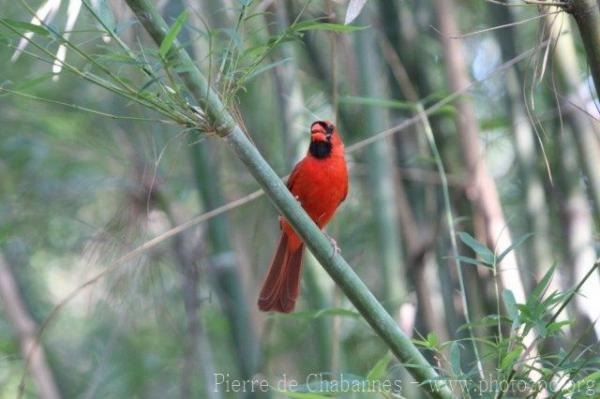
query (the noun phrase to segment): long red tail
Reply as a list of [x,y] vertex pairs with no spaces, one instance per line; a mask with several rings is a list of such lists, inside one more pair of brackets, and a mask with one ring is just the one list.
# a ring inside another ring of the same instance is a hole
[[300,281],[303,259],[303,244],[297,249],[291,251],[288,247],[289,237],[284,231],[281,236],[279,244],[269,268],[267,276],[263,284],[258,301],[258,306],[261,311],[276,311],[286,313],[291,312],[294,308],[296,300],[299,294],[300,286]]

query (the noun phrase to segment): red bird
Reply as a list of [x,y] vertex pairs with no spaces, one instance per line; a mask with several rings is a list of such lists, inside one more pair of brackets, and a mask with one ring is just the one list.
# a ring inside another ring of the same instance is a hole
[[[287,183],[288,188],[315,223],[322,229],[330,221],[339,205],[346,197],[348,189],[348,176],[343,143],[336,127],[330,121],[317,121],[311,124],[311,140],[307,155],[295,166]],[[300,288],[300,279],[303,261],[304,243],[286,220],[282,218],[281,223],[282,232],[278,247],[273,258],[266,278],[263,284],[258,301],[258,308],[263,311],[275,311],[287,313],[293,311]]]

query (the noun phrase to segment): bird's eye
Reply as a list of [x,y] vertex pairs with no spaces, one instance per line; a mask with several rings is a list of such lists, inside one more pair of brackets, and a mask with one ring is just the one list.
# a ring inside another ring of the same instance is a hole
[[326,126],[326,135],[328,136],[332,135],[334,130],[334,126],[330,124]]

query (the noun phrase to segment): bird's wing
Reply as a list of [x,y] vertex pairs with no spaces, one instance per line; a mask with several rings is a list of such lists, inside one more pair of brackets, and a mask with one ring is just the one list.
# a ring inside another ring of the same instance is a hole
[[345,189],[345,191],[342,198],[340,202],[340,204],[346,199],[348,192],[348,184],[346,184]]
[[[294,168],[291,173],[287,181],[286,185],[290,192],[294,195],[295,195],[293,189],[295,183],[299,174],[300,166],[302,162],[299,162]],[[284,220],[282,216],[280,216],[280,230],[281,228],[282,230],[283,226],[282,224]]]
[[299,174],[301,162],[299,162],[294,168],[291,173],[286,185],[289,190],[293,193],[293,188]]

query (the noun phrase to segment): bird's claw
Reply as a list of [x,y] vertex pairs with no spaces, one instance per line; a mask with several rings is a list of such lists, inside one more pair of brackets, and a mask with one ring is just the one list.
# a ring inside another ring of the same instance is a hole
[[334,238],[326,234],[325,234],[329,240],[331,245],[332,245],[333,251],[331,255],[332,259],[336,254],[341,254],[341,250],[336,241]]

